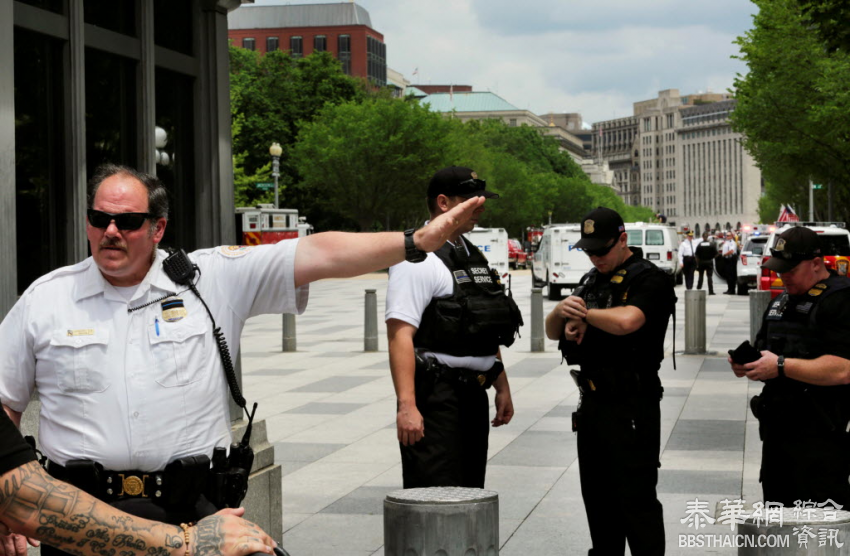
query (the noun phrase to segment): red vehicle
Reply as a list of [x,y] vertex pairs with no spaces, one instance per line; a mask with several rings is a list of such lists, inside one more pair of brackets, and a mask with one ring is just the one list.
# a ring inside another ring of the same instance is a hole
[[508,239],[508,256],[509,266],[514,269],[521,268],[528,268],[528,263],[527,254],[523,249],[521,243],[516,239]]

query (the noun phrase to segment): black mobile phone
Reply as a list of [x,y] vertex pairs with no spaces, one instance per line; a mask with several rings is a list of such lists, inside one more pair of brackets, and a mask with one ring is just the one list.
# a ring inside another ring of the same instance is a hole
[[761,358],[762,356],[759,350],[752,346],[748,340],[744,340],[736,349],[727,351],[735,364],[736,363],[742,365],[755,361]]

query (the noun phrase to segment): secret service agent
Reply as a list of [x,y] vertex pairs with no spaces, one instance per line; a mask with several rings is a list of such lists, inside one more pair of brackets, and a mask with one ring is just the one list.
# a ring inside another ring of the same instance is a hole
[[850,504],[850,438],[847,431],[850,415],[850,324],[847,317],[850,306],[850,279],[835,274],[825,267],[818,235],[807,227],[793,227],[779,235],[770,257],[764,266],[780,274],[785,290],[771,302],[765,313],[755,346],[761,353],[761,359],[742,365],[729,361],[736,376],[765,382],[762,392],[751,401],[751,407],[758,420],[763,447],[760,479],[765,500],[793,507],[796,500],[823,502],[831,500],[846,507]]
[[[206,487],[219,484],[207,479],[215,448],[231,445],[226,382],[212,323],[197,295],[168,276],[163,267],[164,251],[157,249],[167,225],[167,193],[157,178],[126,167],[107,165],[98,170],[91,182],[86,230],[93,257],[38,278],[25,292],[0,325],[0,395],[4,408],[17,425],[37,385],[40,396],[40,441],[51,475],[76,485],[133,514],[170,523],[191,522],[216,510]],[[306,307],[309,283],[322,278],[351,276],[390,266],[422,251],[437,249],[483,200],[471,200],[406,237],[400,232],[377,234],[322,233],[265,246],[205,248],[189,254],[190,262],[198,267],[195,284],[236,356],[243,324],[252,316],[265,313],[301,313]]]
[[[599,207],[581,219],[581,240],[575,244],[589,256],[594,268],[584,276],[573,294],[558,304],[546,319],[547,337],[558,340],[562,355],[570,365],[580,365],[581,371],[572,371],[581,393],[579,408],[573,416],[573,429],[577,434],[580,481],[593,547],[590,554],[623,555],[627,539],[632,554],[653,555],[664,553],[665,541],[661,504],[656,495],[660,445],[660,401],[663,390],[657,373],[664,355],[664,342],[668,321],[676,305],[672,279],[653,264],[633,254],[629,248],[622,218],[614,210]],[[613,528],[610,508],[629,508]]]
[[[472,229],[483,209],[479,207],[468,223],[457,230],[445,245],[417,264],[401,263],[390,269],[386,306],[386,316],[391,371],[398,401],[397,416],[397,434],[401,451],[404,488],[443,486],[484,487],[489,431],[489,402],[486,390],[492,384],[495,389],[496,414],[492,426],[507,424],[514,414],[508,380],[498,356],[500,345],[510,346],[522,322],[519,310],[478,248],[460,235]],[[432,220],[467,199],[479,196],[494,198],[499,196],[485,189],[486,185],[470,168],[450,167],[436,172],[426,194]]]

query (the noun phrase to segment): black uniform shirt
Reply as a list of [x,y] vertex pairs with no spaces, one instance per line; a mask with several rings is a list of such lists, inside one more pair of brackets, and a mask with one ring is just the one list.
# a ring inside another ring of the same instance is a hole
[[[589,325],[584,339],[579,347],[582,353],[582,365],[590,367],[626,366],[632,369],[657,370],[664,355],[664,341],[670,315],[673,309],[673,285],[670,277],[653,265],[652,269],[645,270],[636,276],[629,282],[625,300],[615,300],[614,306],[634,306],[642,311],[646,319],[645,324],[635,332],[622,336],[613,335]],[[633,255],[609,275],[597,274],[594,290],[600,288],[609,281],[619,269],[626,268],[636,259]]]
[[11,420],[3,410],[0,410],[0,475],[4,474],[9,471],[29,462],[35,460],[35,455],[30,447],[24,440],[22,436]]
[[699,260],[704,262],[711,261],[717,256],[718,252],[714,241],[710,240],[704,240],[697,245],[696,250],[696,256]]

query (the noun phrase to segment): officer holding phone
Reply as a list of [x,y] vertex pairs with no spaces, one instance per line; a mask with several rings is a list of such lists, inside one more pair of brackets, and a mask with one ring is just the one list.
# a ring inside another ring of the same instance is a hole
[[847,431],[850,417],[850,322],[846,317],[850,308],[850,280],[825,268],[817,233],[798,225],[780,234],[764,266],[779,273],[786,289],[768,305],[753,351],[745,345],[730,353],[729,361],[736,376],[765,383],[761,394],[753,398],[750,405],[759,422],[760,436],[763,442],[761,477],[764,500],[793,507],[796,500],[824,502],[830,499],[846,507],[850,502],[850,438]]

